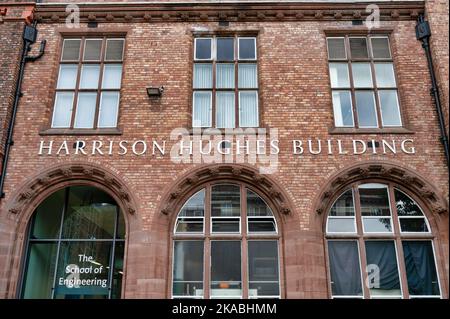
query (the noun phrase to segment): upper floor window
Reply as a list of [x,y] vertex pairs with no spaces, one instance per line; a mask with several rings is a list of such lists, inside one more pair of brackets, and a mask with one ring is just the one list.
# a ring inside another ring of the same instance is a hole
[[55,96],[52,123],[52,128],[93,129],[102,128],[117,128],[117,123],[122,73],[124,38],[82,38],[72,38],[64,40],[62,50]]
[[344,37],[328,37],[327,40],[330,80],[331,84],[335,126],[340,127],[373,128],[398,127],[402,126],[397,86],[388,36],[346,36]]
[[233,128],[238,127],[259,127],[257,57],[256,38],[252,37],[203,37],[194,39],[193,93],[193,106],[192,123],[193,127]]

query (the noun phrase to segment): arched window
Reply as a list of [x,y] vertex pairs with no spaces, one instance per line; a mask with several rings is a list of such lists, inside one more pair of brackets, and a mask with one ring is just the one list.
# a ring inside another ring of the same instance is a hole
[[27,250],[21,293],[21,298],[58,299],[100,298],[120,298],[123,272],[123,263],[125,232],[125,225],[122,213],[114,199],[101,190],[88,186],[73,186],[55,192],[42,202],[35,211],[29,227]]
[[181,209],[176,220],[173,233],[172,298],[280,298],[280,288],[278,231],[276,221],[271,209],[263,199],[254,191],[242,184],[220,183],[206,185],[190,197]]
[[331,292],[333,298],[433,298],[440,297],[440,289],[434,254],[433,237],[428,221],[419,205],[407,194],[394,185],[377,183],[357,183],[350,186],[339,195],[330,209],[326,225],[326,230]]

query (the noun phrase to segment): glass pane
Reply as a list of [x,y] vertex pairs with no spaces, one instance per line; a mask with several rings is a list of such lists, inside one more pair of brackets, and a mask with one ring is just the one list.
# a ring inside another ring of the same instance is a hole
[[343,193],[335,202],[330,210],[330,216],[354,216],[355,214],[354,208],[353,191],[350,189]]
[[377,84],[378,87],[396,87],[396,83],[395,78],[393,64],[391,63],[375,63],[374,65]]
[[22,296],[26,299],[49,299],[52,295],[52,290],[56,261],[57,243],[30,243],[29,250],[29,254],[26,266],[26,272],[24,275],[24,279]]
[[121,297],[122,288],[122,284],[124,264],[124,247],[125,243],[123,242],[116,242],[115,250],[114,269],[113,275],[112,290],[111,298],[114,299],[120,299]]
[[363,217],[363,222],[364,232],[392,232],[391,218],[375,218]]
[[344,126],[352,127],[354,126],[353,117],[352,103],[351,96],[351,91],[333,91],[332,93],[335,124],[336,127],[346,127]]
[[238,218],[212,218],[212,232],[215,233],[239,233],[240,231],[240,219]]
[[245,59],[252,60],[256,59],[256,39],[254,38],[239,38],[239,59]]
[[235,96],[234,92],[216,92],[216,128],[235,128]]
[[365,241],[366,252],[367,268],[369,279],[369,286],[371,297],[380,296],[401,296],[400,282],[397,263],[396,251],[395,246],[393,241]]
[[429,232],[429,230],[425,220],[425,218],[410,218],[402,217],[399,219],[400,223],[401,231],[404,232]]
[[211,54],[211,47],[212,39],[201,39],[199,38],[195,40],[195,59],[211,59],[212,55]]
[[374,95],[373,91],[360,91],[355,93],[356,105],[358,120],[359,127],[378,127],[377,116],[375,105]]
[[235,73],[234,68],[235,70],[234,64],[226,63],[219,63],[216,67],[217,74],[216,75],[216,84],[217,88],[234,88],[235,86]]
[[59,74],[57,85],[57,89],[75,89],[76,84],[77,76],[78,65],[68,64],[62,64],[64,65],[60,65],[60,69]]
[[119,92],[102,92],[101,96],[99,113],[98,124],[98,128],[113,127],[117,127],[117,121],[119,102]]
[[375,58],[387,58],[385,59],[391,58],[391,56],[389,46],[389,39],[386,37],[378,37],[374,38],[374,36],[371,40],[373,56]]
[[330,73],[331,87],[334,88],[346,88],[350,87],[348,65],[347,63],[330,63],[329,66]]
[[62,242],[60,248],[57,274],[55,284],[55,299],[104,299],[108,298],[109,290],[109,281],[108,277],[110,269],[110,262],[112,243],[110,242],[86,241],[88,242]]
[[367,58],[368,58],[368,56],[367,43],[366,38],[350,38],[350,48],[352,59]]
[[355,218],[345,218],[333,217],[329,217],[327,223],[327,232],[331,233],[338,232],[349,232],[353,233],[356,232],[355,227]]
[[328,55],[329,59],[346,59],[346,54],[344,38],[329,38],[327,39],[328,51]]
[[175,296],[193,296],[202,297],[204,293],[203,290],[203,256],[204,252],[203,245],[203,241],[174,241],[173,282],[173,289],[172,294]]
[[220,296],[225,297],[242,297],[241,267],[241,241],[211,241],[211,296],[216,297]]
[[97,89],[99,84],[100,65],[96,64],[92,65],[86,65],[86,64],[82,66],[81,73],[80,85],[80,89]]
[[102,84],[102,88],[105,89],[120,89],[121,85],[122,69],[122,65],[120,64],[108,64],[104,66],[104,71]]
[[264,201],[260,196],[250,190],[247,189],[247,216],[273,216],[273,214],[270,208]]
[[126,230],[126,226],[124,218],[122,213],[119,213],[118,216],[118,226],[116,236],[116,238],[121,239],[125,239]]
[[361,212],[362,216],[391,216],[390,208],[388,192],[387,186],[380,184],[365,184],[359,186],[360,203],[361,207]]
[[34,214],[31,234],[30,239],[55,239],[59,237],[60,226],[62,213],[63,213],[65,196],[65,189],[57,191],[48,197],[39,205]]
[[362,88],[373,87],[372,77],[370,64],[368,63],[352,63],[352,68],[353,80],[355,88]]
[[122,39],[108,39],[106,45],[106,51],[105,60],[109,61],[113,60],[115,61],[124,59],[123,58],[124,40]]
[[239,92],[239,105],[240,117],[239,119],[240,127],[259,127],[258,117],[259,119],[258,108],[258,92],[254,91]]
[[279,271],[278,266],[279,262],[278,257],[278,245],[277,241],[248,241],[248,248],[249,296],[253,297],[264,296],[279,296]]
[[87,186],[75,186],[69,188],[69,197],[67,211],[63,223],[63,238],[98,239],[113,238],[116,217],[119,212],[119,208],[113,199],[109,195],[98,189]]
[[73,105],[74,93],[68,92],[56,92],[54,111],[52,123],[52,127],[70,127],[72,112]]
[[409,294],[412,296],[423,296],[440,295],[439,285],[437,275],[432,244],[431,241],[402,241],[403,247],[407,277]]
[[238,66],[238,84],[239,88],[256,88],[258,87],[257,78],[257,65],[255,64],[247,64],[239,63]]
[[203,233],[203,226],[204,222],[203,218],[178,218],[177,221],[176,229],[176,233],[191,232]]
[[85,43],[84,54],[84,58],[82,58],[86,61],[96,61],[100,60],[101,53],[102,41],[101,39],[86,39]]
[[394,189],[394,190],[397,212],[399,216],[423,216],[422,210],[420,208],[411,198],[404,193],[398,190],[399,189]]
[[217,60],[222,61],[233,61],[234,59],[234,38],[218,38],[217,41]]
[[332,292],[333,296],[362,296],[361,274],[358,247],[356,241],[328,241],[328,250],[330,266],[331,282]]
[[66,61],[79,60],[81,41],[80,39],[66,39],[64,40],[62,56],[62,61]]
[[194,69],[193,80],[194,82],[193,87],[196,88],[212,88],[213,83],[212,76],[212,64],[206,63],[198,63],[194,64]]
[[93,128],[95,114],[97,95],[97,93],[79,93],[74,126],[76,128]]
[[381,106],[381,112],[383,124],[385,126],[401,126],[401,120],[398,102],[397,91],[395,90],[383,90],[378,92],[379,94],[379,98]]
[[251,233],[263,232],[267,232],[276,233],[276,226],[275,221],[273,217],[267,218],[259,218],[249,217],[248,220],[248,231]]
[[193,114],[193,127],[211,127],[211,92],[194,92],[193,103],[194,101]]
[[223,217],[240,216],[240,187],[235,185],[215,185],[212,187],[211,204],[211,215],[216,216]]
[[191,217],[204,216],[205,191],[203,188],[202,190],[193,195],[186,203],[181,210],[178,216],[181,217],[181,216],[186,217]]

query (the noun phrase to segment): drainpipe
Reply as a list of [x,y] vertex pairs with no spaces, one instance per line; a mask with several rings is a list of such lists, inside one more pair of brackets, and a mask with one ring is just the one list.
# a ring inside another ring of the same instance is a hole
[[44,53],[46,43],[46,39],[41,41],[39,54],[35,56],[29,56],[28,54],[31,49],[31,45],[36,42],[37,35],[37,31],[36,27],[37,23],[36,21],[31,25],[25,25],[22,37],[23,41],[23,45],[20,62],[18,78],[16,83],[15,94],[11,117],[9,123],[7,133],[7,139],[5,143],[4,154],[2,162],[2,171],[0,177],[0,199],[5,197],[4,188],[4,182],[6,177],[6,173],[10,149],[14,143],[12,138],[13,134],[14,125],[17,113],[17,110],[20,98],[23,95],[21,90],[24,74],[25,64],[30,61],[33,62],[40,58]]
[[427,57],[428,67],[431,79],[432,85],[430,92],[433,97],[438,117],[439,125],[441,134],[440,139],[443,145],[448,167],[450,162],[449,155],[449,150],[448,139],[446,130],[444,117],[441,105],[439,90],[437,83],[436,76],[434,70],[431,51],[429,39],[431,35],[431,30],[428,21],[425,21],[423,15],[419,15],[416,27],[416,38],[421,41]]

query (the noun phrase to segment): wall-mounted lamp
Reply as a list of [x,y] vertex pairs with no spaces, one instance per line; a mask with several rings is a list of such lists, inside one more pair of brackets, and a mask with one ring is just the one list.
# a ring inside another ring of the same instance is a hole
[[164,91],[164,87],[162,86],[158,87],[148,87],[146,88],[148,96],[151,97],[160,97]]

